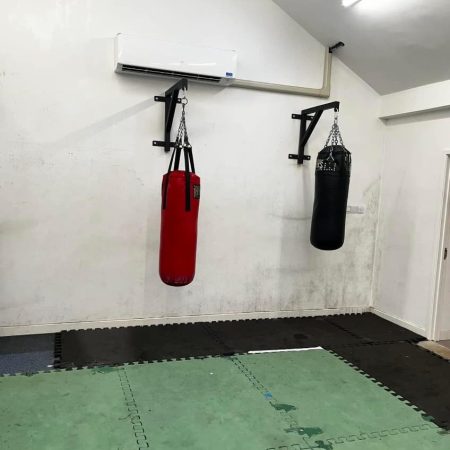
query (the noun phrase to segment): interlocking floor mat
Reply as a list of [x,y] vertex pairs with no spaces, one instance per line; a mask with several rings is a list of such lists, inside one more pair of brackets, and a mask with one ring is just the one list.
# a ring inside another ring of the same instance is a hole
[[0,449],[5,450],[110,450],[114,449],[127,450],[139,448],[135,444],[128,417],[129,413],[120,386],[119,374],[106,368],[102,371],[96,370],[85,370],[61,372],[41,373],[30,376],[21,375],[5,377],[0,377]]
[[66,331],[61,333],[60,357],[60,367],[65,368],[101,365],[108,365],[121,364],[129,362],[150,361],[214,355],[222,355],[225,351],[225,347],[216,341],[211,339],[201,323],[194,324],[181,324],[103,329],[81,330]]
[[450,436],[422,414],[326,350],[312,350],[296,352],[256,354],[85,369],[0,378],[0,447],[6,450],[19,449],[74,450],[115,449],[126,450],[150,448],[160,450],[184,449],[193,450],[290,450],[315,449],[386,450],[449,450]]
[[291,318],[256,320],[245,320],[214,322],[205,324],[211,335],[233,352],[239,353],[257,350],[264,350],[298,348],[333,345],[349,345],[359,343],[360,339],[328,322],[324,317],[307,317],[303,318]]
[[4,336],[0,337],[0,354],[10,354],[26,352],[28,353],[35,352],[52,351],[54,346],[54,334],[36,334],[32,335],[10,336]]
[[413,344],[400,342],[388,344],[366,345],[351,347],[337,347],[333,350],[339,355],[391,389],[432,416],[439,425],[450,428],[450,362],[431,353]]
[[21,372],[35,372],[43,370],[48,370],[49,366],[52,367],[54,362],[54,353],[55,339],[53,334],[44,334],[40,335],[28,335],[22,336],[0,337],[0,374],[13,374]]
[[60,367],[65,368],[89,366],[102,364],[109,365],[130,362],[218,355],[246,352],[252,350],[290,348],[336,345],[349,345],[361,342],[359,338],[319,317],[299,318],[246,320],[205,323],[179,324],[121,328],[65,331],[61,333],[61,344]]
[[417,342],[426,339],[415,333],[384,319],[372,313],[363,313],[361,314],[348,314],[331,316],[327,316],[326,320],[331,323],[350,333],[356,337],[366,342],[383,342],[404,341]]

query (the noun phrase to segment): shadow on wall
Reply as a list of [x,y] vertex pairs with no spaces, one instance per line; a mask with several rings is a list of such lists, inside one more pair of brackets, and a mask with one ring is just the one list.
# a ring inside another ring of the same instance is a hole
[[315,288],[311,273],[316,271],[317,261],[316,250],[310,245],[310,232],[314,190],[314,180],[312,175],[314,171],[314,163],[306,162],[303,166],[293,165],[292,170],[292,176],[298,179],[295,192],[290,192],[290,196],[285,196],[286,201],[283,206],[282,226],[279,261],[280,261],[279,285],[278,289],[280,297],[280,309],[289,310],[295,310],[306,307],[305,301],[309,303],[309,298],[302,298],[304,290],[314,290]]
[[118,123],[130,118],[156,104],[155,103],[152,97],[130,107],[106,117],[92,124],[68,134],[61,139],[53,142],[49,145],[47,147],[52,150],[58,150],[66,146],[71,146],[79,143],[105,130],[118,124]]
[[[150,108],[155,107],[159,109],[161,113],[159,116],[157,128],[161,130],[160,134],[163,138],[164,120],[164,104],[153,100],[155,95],[161,95],[175,83],[179,79],[171,78],[144,77],[114,74],[123,89],[134,89],[138,88],[142,90],[142,94],[146,99],[134,105],[114,113],[95,122],[68,134],[62,138],[48,144],[47,147],[51,150],[59,150],[63,147],[76,145],[108,129],[117,125],[121,122],[125,121]],[[216,95],[222,91],[224,87],[219,88],[215,86],[201,85],[197,84],[194,89],[197,90],[205,91],[208,96]],[[172,131],[176,132],[177,121],[174,120]],[[179,107],[175,113],[179,113]],[[192,88],[190,83],[189,88]]]

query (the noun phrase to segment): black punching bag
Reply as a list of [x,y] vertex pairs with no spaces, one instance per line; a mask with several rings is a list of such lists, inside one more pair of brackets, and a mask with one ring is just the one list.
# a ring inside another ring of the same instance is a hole
[[318,155],[315,173],[315,193],[311,227],[310,241],[313,246],[322,250],[336,250],[344,244],[347,202],[351,168],[351,154],[344,146],[339,130],[336,116],[335,121],[324,148]]

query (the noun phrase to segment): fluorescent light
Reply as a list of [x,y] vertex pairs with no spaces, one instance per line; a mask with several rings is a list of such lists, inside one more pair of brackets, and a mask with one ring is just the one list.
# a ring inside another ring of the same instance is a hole
[[348,7],[352,6],[361,0],[342,0],[342,4],[344,7]]

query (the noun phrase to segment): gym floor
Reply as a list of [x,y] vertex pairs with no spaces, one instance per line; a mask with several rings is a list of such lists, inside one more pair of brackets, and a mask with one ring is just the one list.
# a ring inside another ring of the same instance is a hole
[[180,448],[201,450],[214,448],[267,450],[308,449],[450,449],[450,362],[423,347],[423,338],[367,312],[363,314],[321,317],[239,321],[71,331],[56,334],[0,338],[0,403],[0,448],[5,449],[165,449]]

